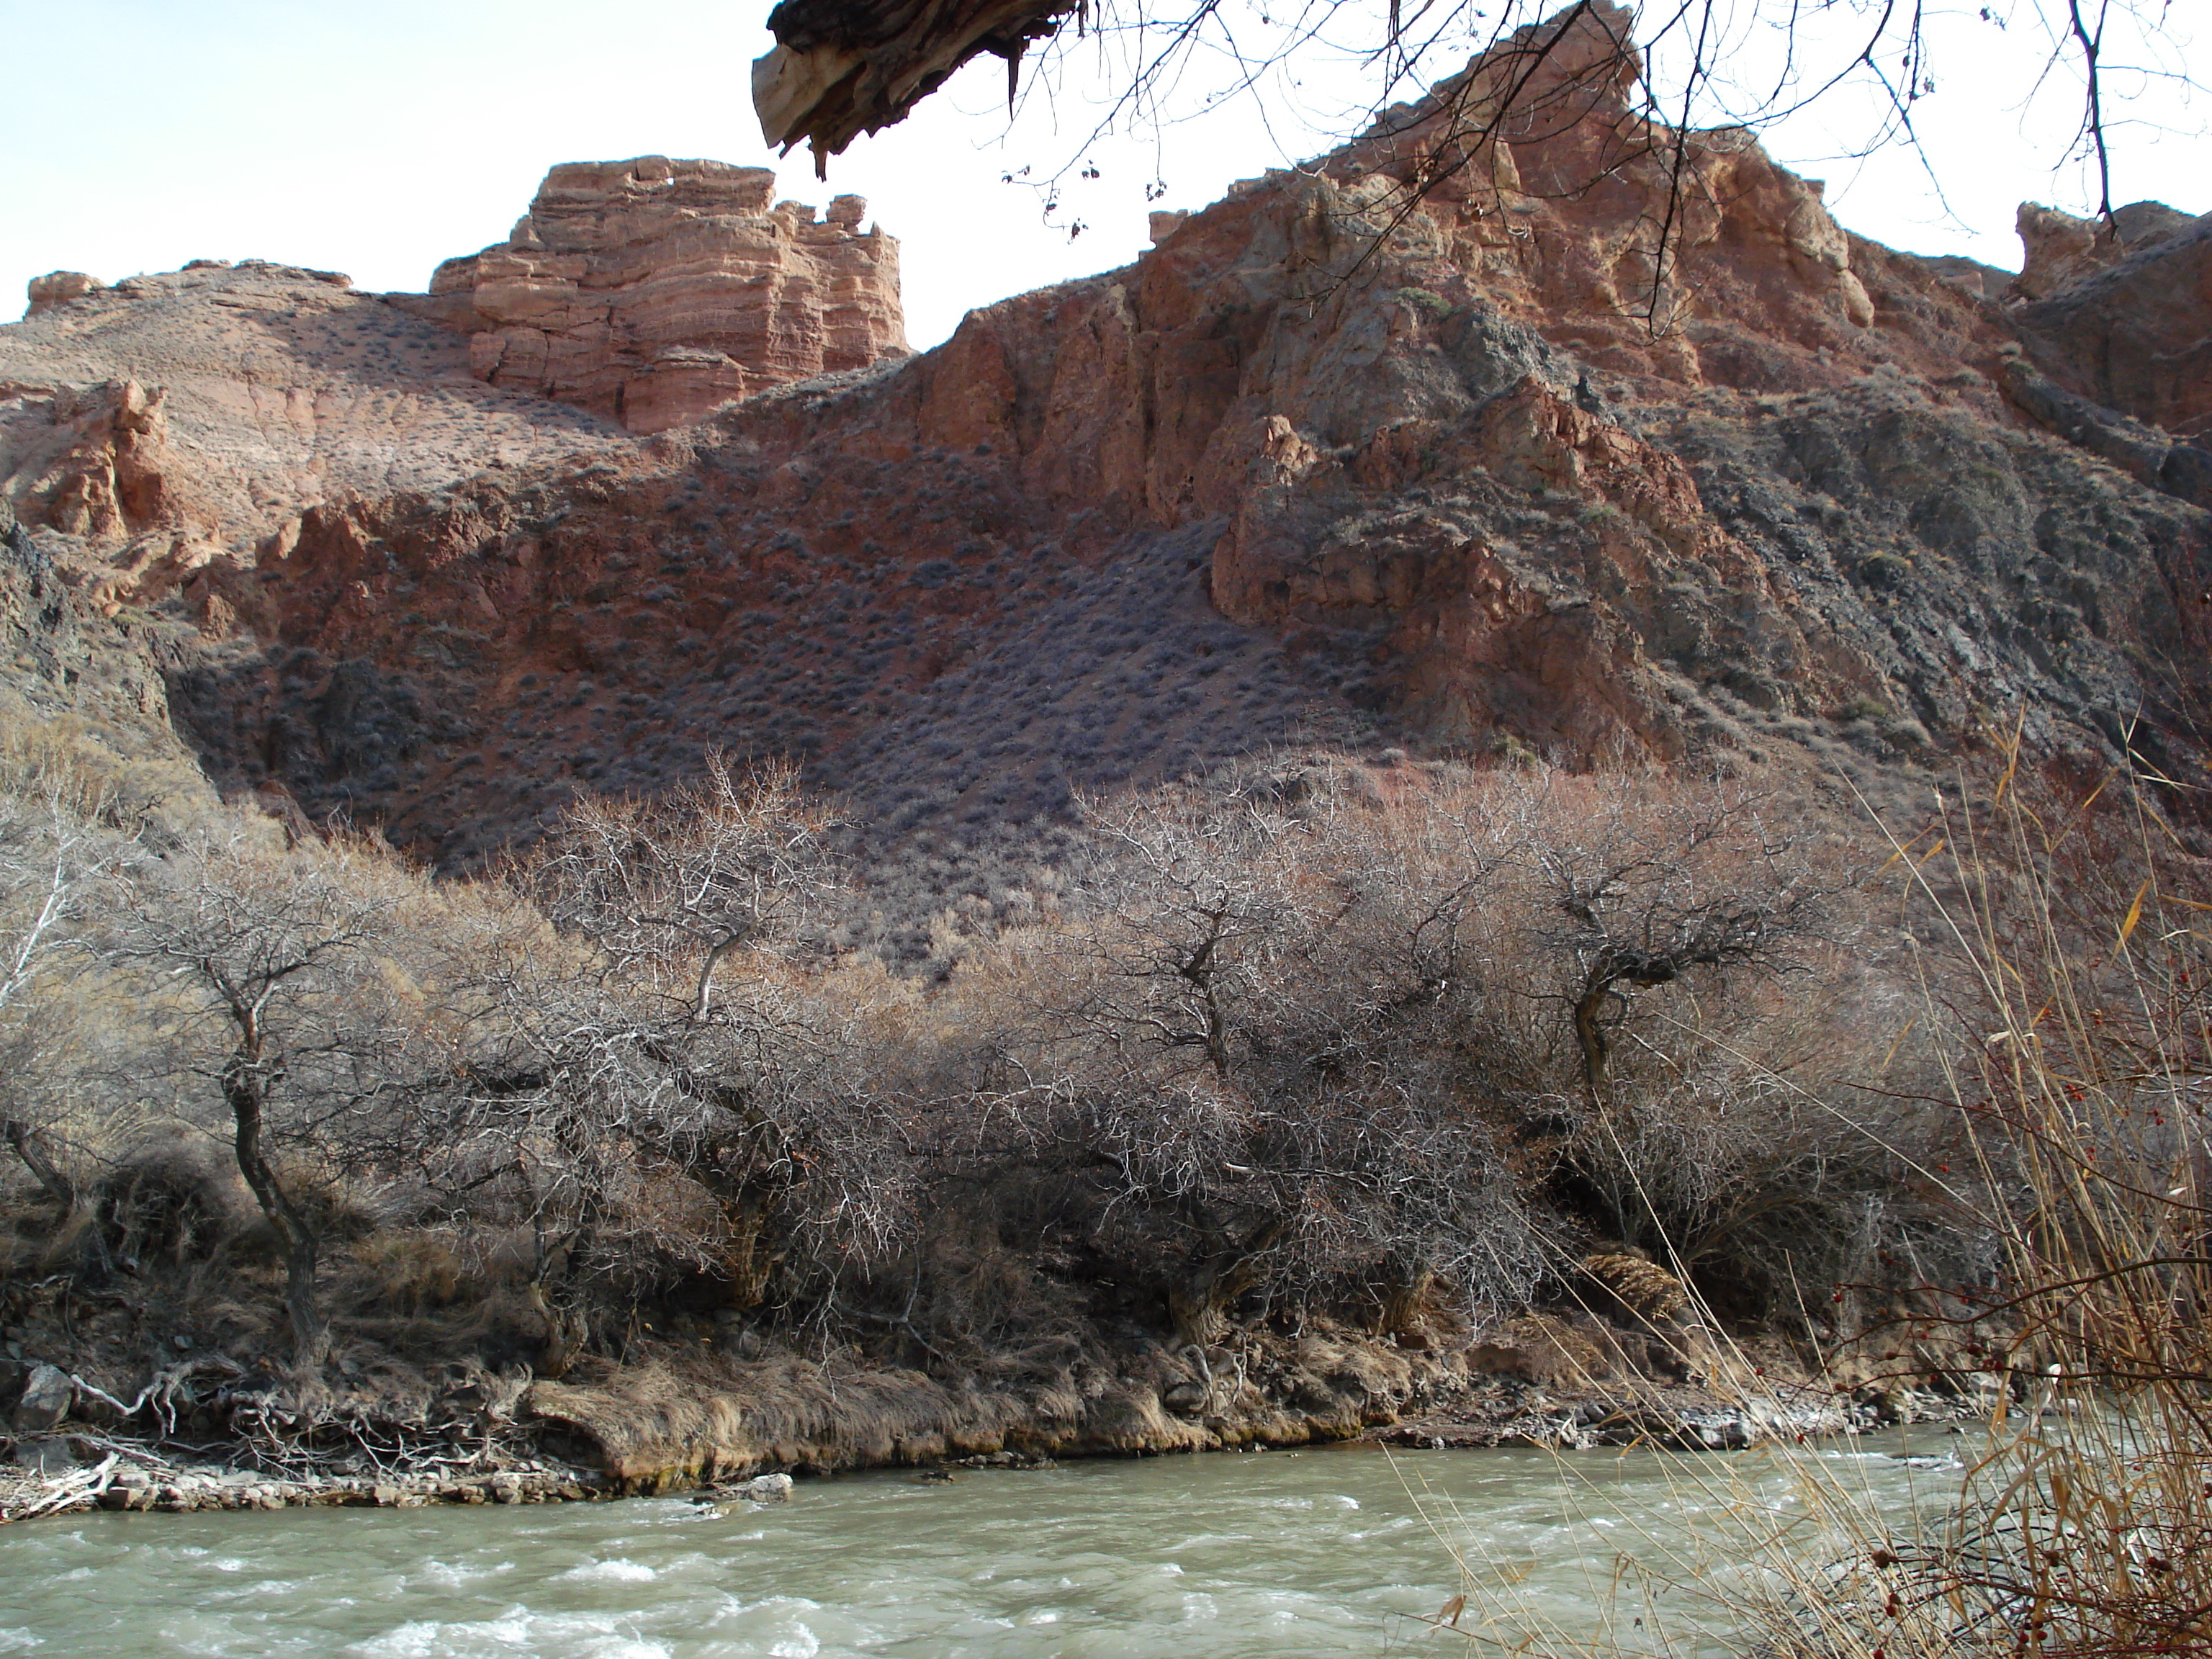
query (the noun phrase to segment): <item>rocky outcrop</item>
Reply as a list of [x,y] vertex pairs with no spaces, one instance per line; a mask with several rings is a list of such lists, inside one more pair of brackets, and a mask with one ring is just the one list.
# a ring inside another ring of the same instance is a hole
[[2023,203],[2017,210],[2016,228],[2023,247],[2023,269],[2010,283],[2007,298],[2030,301],[2045,298],[2081,279],[2175,236],[2194,222],[2192,216],[2156,201],[2142,201],[2115,210],[2109,221],[2081,218],[2033,203]]
[[[2154,203],[2155,216],[2123,209],[2116,220],[2136,214],[2138,235],[2113,239],[2107,227],[2095,227],[2091,246],[2075,264],[2048,258],[2041,295],[2015,309],[2014,322],[2039,367],[2063,386],[2099,404],[2191,441],[2212,437],[2212,215],[2193,220]],[[2031,262],[2022,283],[2037,270],[2031,241]]]
[[1977,299],[1995,302],[2002,301],[2017,273],[1958,255],[1920,256],[1923,263],[1936,276]]
[[[63,532],[60,492],[27,488],[18,501],[91,610],[153,605],[206,641],[170,674],[169,706],[227,785],[280,783],[311,820],[340,810],[453,868],[495,854],[583,790],[650,793],[696,774],[708,749],[788,757],[844,798],[871,855],[913,857],[912,874],[882,878],[885,914],[1017,888],[966,865],[1048,845],[1077,794],[1152,781],[1311,734],[1437,753],[1693,760],[1699,767],[1849,773],[1862,791],[1925,799],[1925,769],[2006,712],[2038,742],[2102,765],[2129,743],[2174,778],[2194,775],[2212,679],[2212,530],[2182,446],[2046,362],[2069,337],[2027,324],[2197,246],[2189,232],[2025,308],[2005,309],[1836,226],[1820,194],[1735,131],[1656,135],[1634,106],[1625,13],[1592,3],[1548,37],[1523,111],[1498,61],[1479,64],[1311,167],[1252,180],[1178,221],[1133,266],[975,310],[943,348],[868,374],[792,381],[643,441],[540,392],[471,380],[467,349],[542,349],[608,397],[646,362],[555,317],[653,287],[617,280],[703,226],[700,270],[725,270],[719,216],[683,216],[730,181],[588,170],[558,214],[413,301],[375,299],[264,268],[138,279],[0,331],[0,375],[48,390],[0,406],[9,471],[61,477],[32,454],[106,451],[53,411],[110,381],[165,391],[160,518]],[[2203,337],[2205,304],[2179,282],[2144,317],[2175,342]],[[856,207],[794,229],[860,242]],[[666,228],[659,240],[588,248],[623,223]]]
[[27,286],[27,307],[25,318],[38,316],[40,313],[104,289],[107,285],[83,272],[58,270],[31,280]]
[[0,382],[0,432],[9,439],[0,489],[23,518],[98,544],[112,544],[166,521],[170,515],[167,473],[170,453],[164,392],[128,379],[81,386],[43,386]]
[[693,423],[723,404],[780,384],[905,355],[896,242],[876,228],[861,229],[866,204],[854,195],[836,198],[822,222],[803,204],[774,202],[774,173],[714,161],[647,157],[621,162],[565,164],[552,169],[508,241],[440,266],[421,311],[470,332],[470,368],[480,380],[574,403],[646,434]]
[[515,470],[629,444],[618,428],[569,405],[483,385],[470,376],[467,339],[380,296],[356,292],[344,275],[260,261],[199,261],[177,272],[133,276],[0,330],[0,484],[26,522],[112,550],[143,534],[192,535],[252,562],[258,544],[297,535],[301,515],[319,503],[437,489],[485,470]]
[[2002,362],[2001,377],[2006,392],[2018,407],[2079,447],[2109,462],[2154,489],[2202,507],[2212,508],[2212,449],[2173,437],[2171,433],[2067,390],[2036,368],[2024,356],[2009,356]]

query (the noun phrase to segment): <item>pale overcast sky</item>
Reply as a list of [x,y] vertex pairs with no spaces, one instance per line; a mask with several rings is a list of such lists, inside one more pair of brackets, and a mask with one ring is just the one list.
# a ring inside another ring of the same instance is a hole
[[[771,164],[749,102],[749,64],[768,46],[765,0],[382,0],[374,7],[291,0],[0,0],[13,64],[0,131],[0,317],[15,316],[27,280],[54,268],[87,270],[106,282],[204,258],[261,258],[347,271],[365,289],[421,290],[438,260],[503,239],[550,163],[655,154]],[[1097,97],[1071,72],[1053,99],[1033,99],[1010,131],[1002,65],[985,58],[897,129],[857,143],[818,185],[803,152],[778,163],[787,195],[825,206],[831,194],[856,191],[902,246],[908,334],[918,347],[941,341],[970,306],[1124,263],[1144,246],[1150,209],[1203,207],[1231,182],[1322,150],[1354,83],[1319,63],[1273,88],[1265,117],[1249,104],[1083,151],[1100,176],[1069,179],[1055,226],[1042,222],[1036,193],[1001,176],[1026,164],[1035,178],[1066,161],[1098,121]],[[1847,226],[1895,246],[2018,265],[2012,214],[2023,198],[2086,211],[2094,202],[2080,167],[2064,164],[2071,88],[2057,83],[2023,106],[2038,59],[2033,0],[1990,0],[2004,29],[1970,3],[1933,23],[1935,94],[1918,106],[1929,161],[1945,192],[1939,203],[1918,159],[1898,151],[1864,165],[1827,160],[1866,126],[1864,106],[1844,102],[1769,137],[1775,154],[1830,183],[1829,203]],[[2192,212],[2212,209],[2206,101],[2140,77],[2117,77],[2115,203],[2154,196]],[[1203,90],[1203,64],[1184,83],[1194,99]],[[1072,242],[1063,226],[1078,217],[1089,228]]]

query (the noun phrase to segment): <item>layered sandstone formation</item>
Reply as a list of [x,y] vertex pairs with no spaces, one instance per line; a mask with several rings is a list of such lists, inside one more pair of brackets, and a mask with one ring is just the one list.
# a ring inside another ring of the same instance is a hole
[[494,389],[470,375],[466,338],[421,320],[386,297],[356,292],[343,275],[259,261],[198,261],[180,272],[134,276],[40,307],[21,324],[0,329],[0,486],[26,508],[24,516],[106,547],[150,533],[191,533],[243,553],[318,503],[438,488],[488,466],[517,467],[621,441],[622,434],[588,414],[538,397]]
[[[2212,332],[2194,229],[2012,309],[1838,228],[1820,197],[1737,132],[1670,134],[1636,112],[1626,14],[1595,3],[1552,26],[1537,76],[1490,59],[1310,167],[1255,179],[1177,222],[1133,266],[977,310],[945,347],[871,375],[771,387],[700,423],[641,441],[560,403],[471,380],[466,345],[557,329],[486,321],[509,298],[483,263],[431,300],[383,301],[268,269],[195,271],[76,298],[0,335],[0,446],[18,509],[79,600],[167,618],[169,695],[210,769],[243,789],[280,785],[314,818],[337,809],[450,866],[491,854],[582,790],[651,792],[696,773],[707,750],[787,756],[846,797],[858,836],[943,904],[993,906],[1080,792],[1146,781],[1304,737],[1458,756],[1646,757],[1770,778],[1847,775],[1868,799],[1923,800],[1947,753],[1996,724],[2094,765],[2130,746],[2174,779],[2197,775],[2212,679],[2212,520],[2190,483],[2185,382],[2156,379],[2160,356]],[[619,258],[528,252],[516,291],[579,305]],[[635,173],[577,189],[580,204],[650,193]],[[908,876],[878,873],[887,928],[896,929]]]
[[534,392],[609,416],[635,433],[654,433],[697,422],[717,407],[773,386],[905,355],[896,242],[876,228],[862,229],[866,204],[858,196],[836,197],[823,222],[804,204],[775,202],[772,172],[708,161],[647,157],[620,162],[564,164],[552,169],[507,241],[441,265],[432,280],[430,313],[469,332],[471,371],[493,385]]

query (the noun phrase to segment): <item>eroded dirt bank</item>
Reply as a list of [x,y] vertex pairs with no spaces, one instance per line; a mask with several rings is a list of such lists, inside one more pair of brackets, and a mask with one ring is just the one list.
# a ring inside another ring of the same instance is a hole
[[1393,1444],[1468,1448],[1648,1444],[1688,1451],[1737,1449],[1777,1436],[1838,1433],[1952,1415],[1996,1386],[1996,1379],[1953,1372],[1913,1381],[1849,1364],[1815,1377],[1778,1337],[1718,1344],[1677,1327],[1664,1337],[1579,1311],[1528,1315],[1478,1342],[1462,1327],[1401,1342],[1322,1323],[1297,1335],[1246,1331],[1209,1350],[1149,1340],[995,1378],[886,1366],[848,1352],[821,1362],[781,1350],[755,1357],[655,1343],[625,1364],[589,1360],[561,1381],[534,1378],[526,1366],[356,1367],[306,1382],[210,1355],[181,1357],[129,1399],[40,1358],[7,1361],[18,1396],[0,1510],[14,1520],[89,1508],[170,1511],[318,1505],[545,1503],[702,1491],[720,1500],[778,1501],[799,1477],[873,1468],[1025,1467],[1051,1460],[1278,1448],[1375,1437]]

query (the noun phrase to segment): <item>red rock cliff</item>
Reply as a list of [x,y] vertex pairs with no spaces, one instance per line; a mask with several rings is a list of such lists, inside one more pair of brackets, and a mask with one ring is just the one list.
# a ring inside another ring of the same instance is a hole
[[[1778,168],[1745,134],[1652,128],[1625,94],[1638,68],[1617,8],[1580,7],[1517,102],[1470,128],[1516,83],[1491,58],[1316,165],[1250,181],[1176,223],[1133,266],[975,311],[946,345],[881,374],[775,386],[694,426],[640,441],[537,391],[649,405],[650,362],[614,339],[615,297],[650,262],[590,240],[649,179],[586,168],[567,231],[557,214],[420,298],[359,296],[305,272],[248,266],[134,281],[62,301],[0,334],[0,477],[46,555],[103,605],[188,619],[203,640],[177,644],[173,706],[214,771],[246,788],[280,781],[313,817],[341,809],[452,865],[489,855],[581,789],[653,791],[694,772],[708,748],[795,758],[940,894],[963,858],[986,903],[1004,837],[1062,822],[1073,798],[1334,730],[1434,753],[1652,757],[1741,772],[1843,771],[1868,798],[1924,799],[1944,752],[1996,725],[2103,765],[2128,746],[2171,778],[2202,776],[2212,681],[2212,514],[2160,381],[2131,420],[2061,345],[2203,338],[2202,289],[2172,283],[2156,312],[2127,296],[2159,274],[2130,258],[2051,296],[2082,331],[2066,335],[1837,228],[1814,185]],[[465,373],[468,341],[571,354],[510,392]],[[761,304],[728,372],[776,359]],[[2174,271],[2202,254],[2187,234],[2136,256]],[[160,392],[167,438],[117,419]]]

